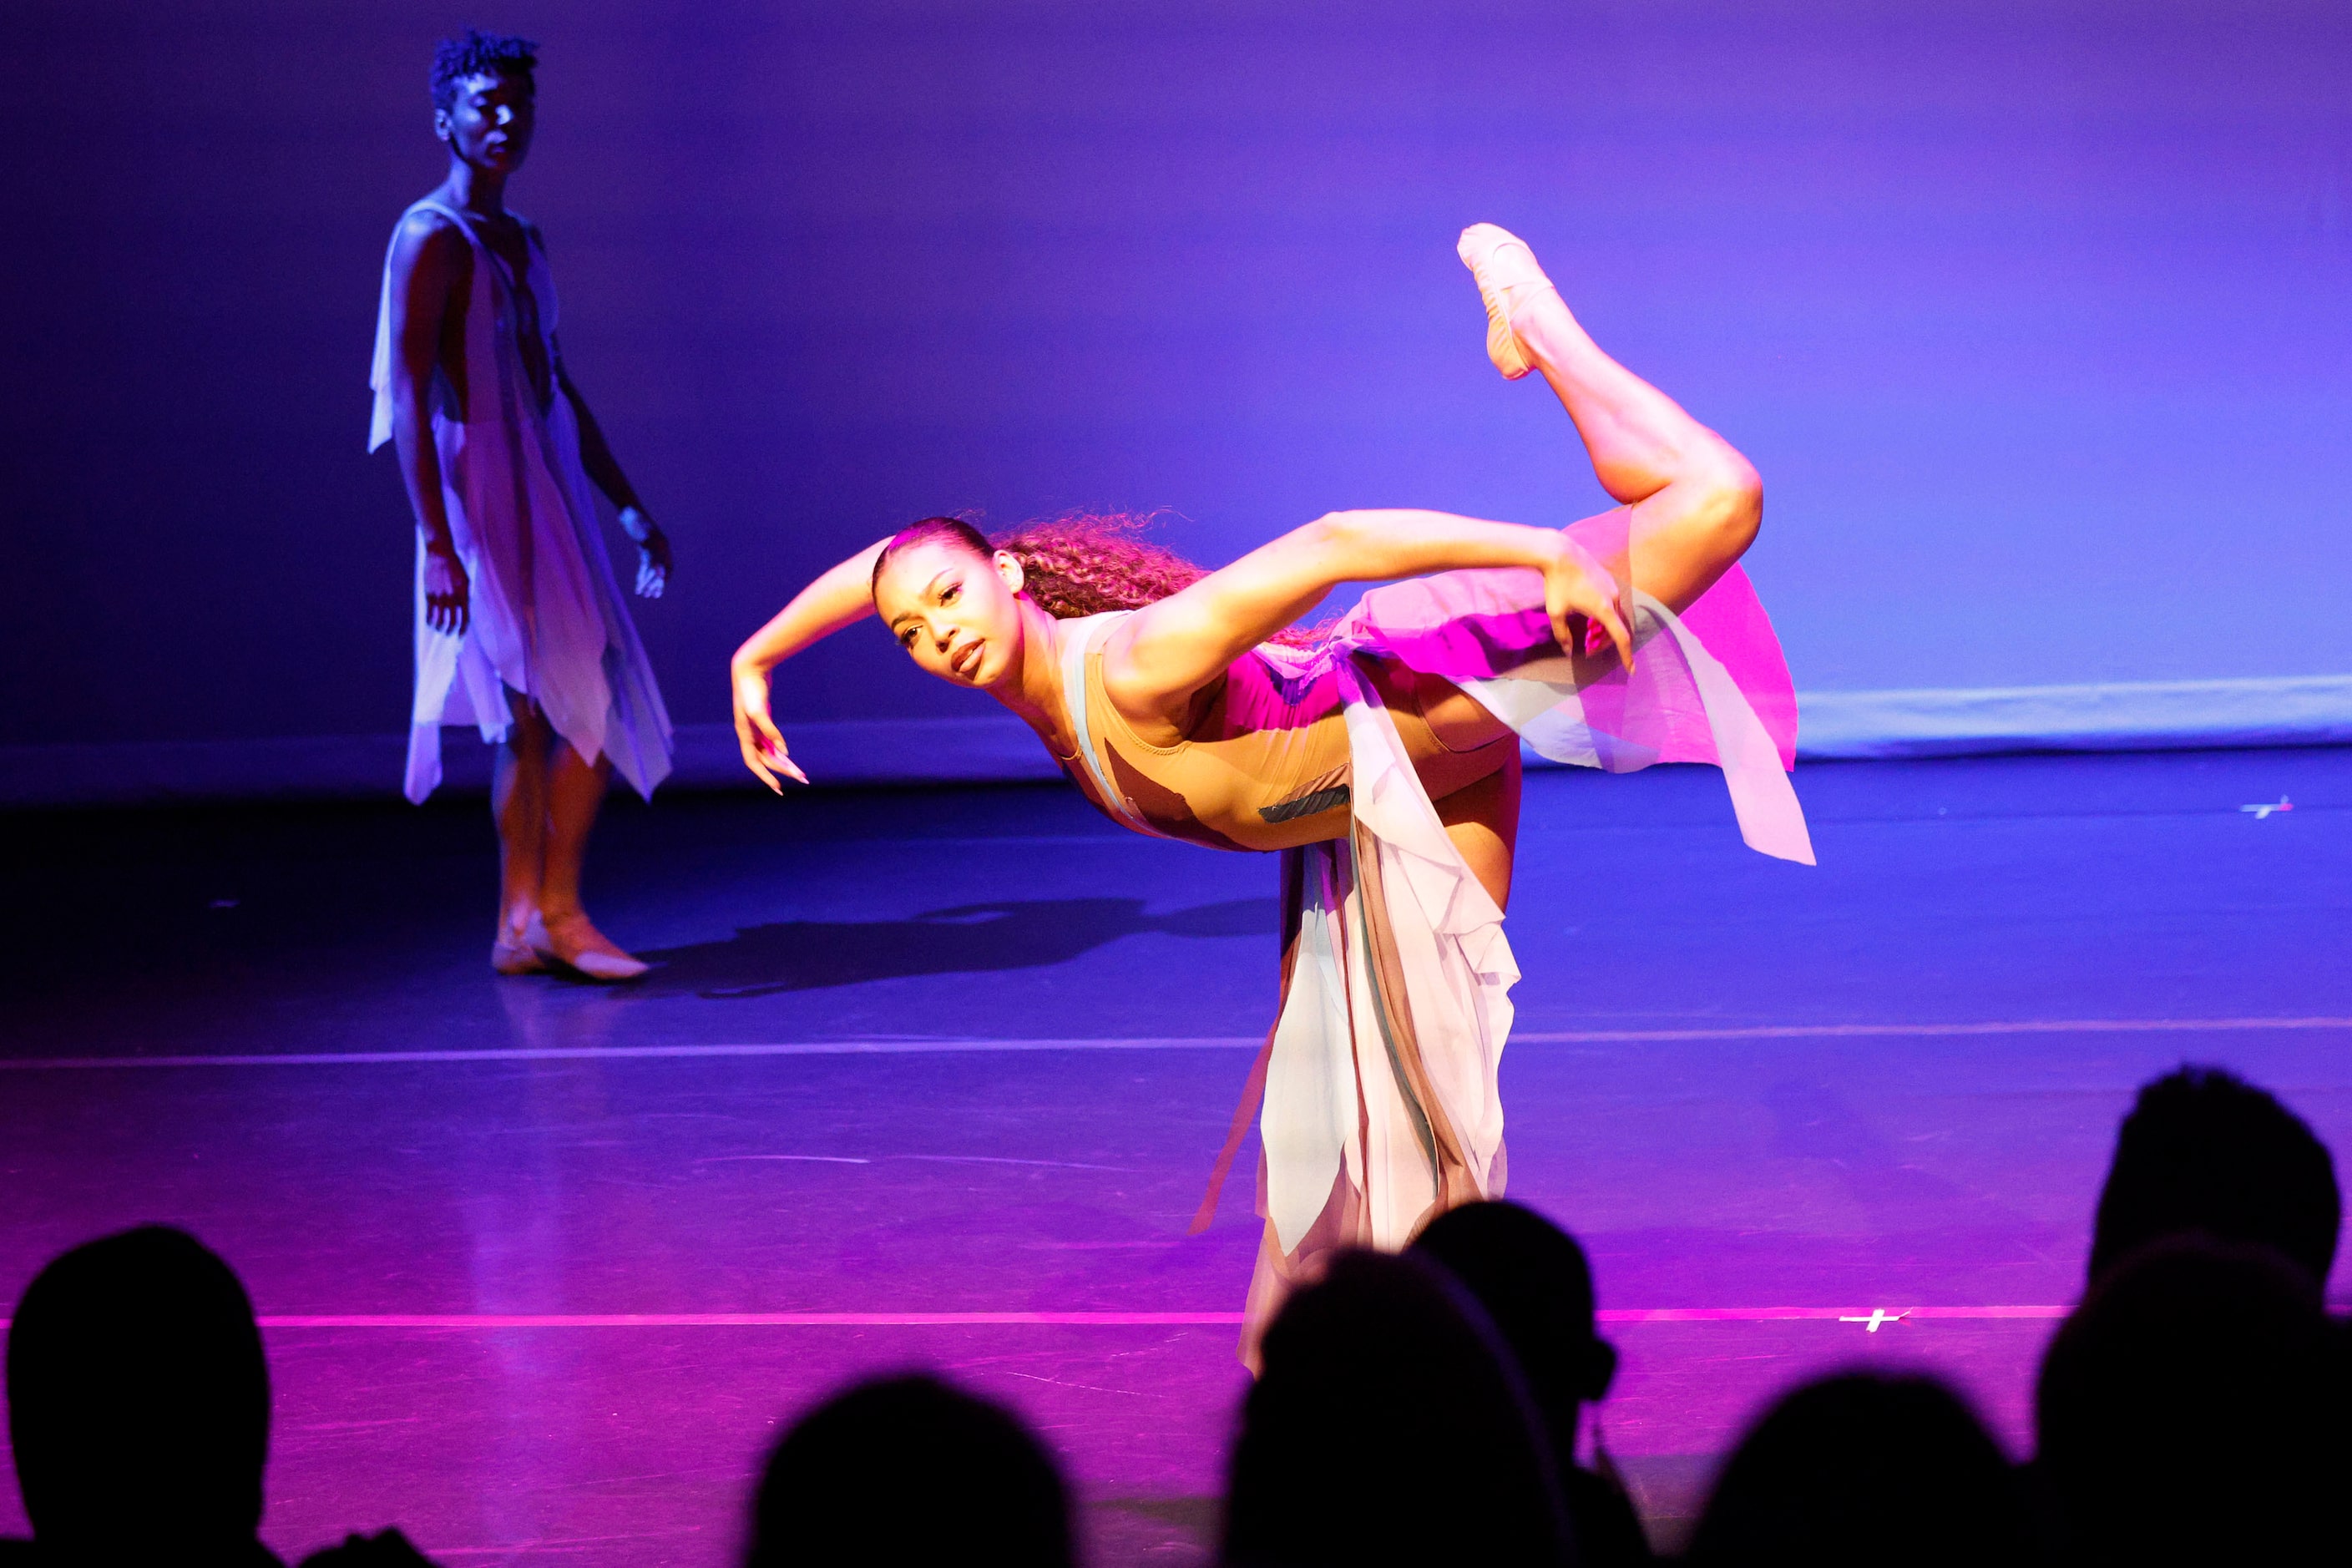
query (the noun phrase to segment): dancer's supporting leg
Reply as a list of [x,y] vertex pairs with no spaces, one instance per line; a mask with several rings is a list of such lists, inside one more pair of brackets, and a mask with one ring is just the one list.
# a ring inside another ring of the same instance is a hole
[[510,721],[506,740],[498,748],[490,799],[500,844],[499,919],[493,951],[493,966],[501,973],[536,973],[546,966],[533,947],[544,866],[547,812],[547,755],[551,731],[533,703],[520,694],[509,692]]
[[1459,250],[1485,291],[1497,296],[1525,358],[1543,373],[1578,428],[1602,487],[1617,500],[1632,505],[1633,574],[1636,585],[1677,611],[1696,598],[1753,542],[1761,516],[1761,482],[1745,457],[1668,397],[1614,361],[1594,342],[1541,270],[1525,242],[1489,224],[1465,232]]
[[1433,802],[1452,841],[1499,909],[1507,909],[1521,795],[1522,765],[1515,740],[1506,752],[1503,765],[1485,777]]
[[648,966],[619,948],[593,925],[581,900],[581,881],[587,843],[610,774],[608,760],[589,763],[552,730],[536,706],[519,695],[511,697],[513,721],[499,752],[493,788],[493,807],[501,843],[500,921],[493,964],[503,973],[527,973],[551,956],[582,973],[599,980],[626,980],[646,973]]
[[581,900],[581,880],[587,843],[610,773],[610,762],[601,757],[591,765],[566,741],[556,741],[548,776],[545,847],[540,908],[550,950],[574,968],[601,980],[629,979],[645,973],[648,966],[620,949],[593,925]]

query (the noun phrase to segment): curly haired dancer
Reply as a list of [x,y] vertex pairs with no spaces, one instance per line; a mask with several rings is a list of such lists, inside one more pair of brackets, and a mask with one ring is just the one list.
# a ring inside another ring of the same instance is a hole
[[[1285,1294],[1341,1246],[1402,1247],[1434,1212],[1503,1190],[1504,1161],[1496,1075],[1517,970],[1500,927],[1512,878],[1523,741],[1554,760],[1625,772],[1658,761],[1708,761],[1724,769],[1745,840],[1764,853],[1811,863],[1811,844],[1785,770],[1793,763],[1794,700],[1776,639],[1737,562],[1758,531],[1761,487],[1739,453],[1597,348],[1517,237],[1480,224],[1460,239],[1489,314],[1488,353],[1507,378],[1539,369],[1562,400],[1618,509],[1559,531],[1407,510],[1334,512],[1207,574],[1097,521],[1033,526],[991,545],[964,522],[929,518],[835,566],[744,644],[733,659],[736,722],[746,764],[773,789],[780,773],[805,783],[770,716],[769,671],[785,658],[869,614],[879,614],[919,667],[993,697],[1026,721],[1098,808],[1134,830],[1223,848],[1284,851],[1285,954],[1280,1010],[1251,1081],[1263,1097],[1260,1208],[1267,1226],[1249,1300],[1244,1357]],[[1339,584],[1386,580],[1330,627],[1302,635],[1291,624]]]

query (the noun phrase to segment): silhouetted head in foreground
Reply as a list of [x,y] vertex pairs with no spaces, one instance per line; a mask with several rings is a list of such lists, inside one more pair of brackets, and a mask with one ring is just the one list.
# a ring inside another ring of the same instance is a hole
[[1465,1204],[1436,1217],[1412,1244],[1412,1251],[1434,1259],[1471,1291],[1514,1356],[1559,1458],[1573,1457],[1580,1405],[1604,1397],[1614,1377],[1618,1360],[1614,1348],[1595,1337],[1595,1292],[1584,1249],[1563,1230],[1536,1212],[1505,1201]]
[[1010,1568],[1069,1568],[1074,1560],[1066,1490],[1053,1461],[1025,1427],[1008,1412],[928,1376],[909,1375],[868,1382],[838,1394],[801,1418],[772,1453],[756,1498],[747,1568],[933,1568],[939,1564],[986,1563]]
[[259,1334],[248,1295],[226,1263],[184,1231],[149,1226],[85,1244],[55,1259],[37,1276],[16,1308],[5,1354],[9,1427],[25,1508],[45,1562],[213,1563],[266,1559],[257,1542],[270,1416],[270,1393]]
[[1720,1471],[1684,1561],[1696,1565],[1801,1564],[1807,1568],[1882,1568],[1893,1564],[1985,1568],[2033,1562],[2034,1534],[2018,1475],[1972,1413],[1950,1391],[1927,1378],[1856,1373],[1822,1379],[1782,1397],[1747,1435]]
[[1411,1253],[1437,1261],[1476,1299],[1514,1358],[1546,1431],[1580,1558],[1587,1565],[1647,1562],[1651,1556],[1638,1518],[1615,1482],[1576,1467],[1580,1409],[1604,1397],[1617,1371],[1617,1352],[1595,1334],[1595,1292],[1586,1253],[1571,1236],[1535,1211],[1505,1201],[1483,1201],[1454,1207],[1433,1220],[1411,1247]]
[[2087,1564],[2300,1563],[2325,1546],[2340,1552],[2347,1530],[2342,1346],[2304,1274],[2271,1249],[2184,1237],[2135,1253],[2102,1279],[2056,1336],[2043,1362],[2037,1395],[2038,1468],[2070,1561]]
[[2343,1206],[2332,1155],[2305,1122],[2270,1094],[2216,1067],[2185,1067],[2145,1085],[2119,1131],[2115,1156],[2099,1201],[2089,1268],[2094,1282],[2137,1247],[2168,1236],[2199,1231],[2226,1242],[2259,1242],[2277,1249],[2324,1286],[2336,1251]]
[[1231,1568],[1477,1563],[1483,1568],[1552,1568],[1571,1560],[1548,1447],[1515,1372],[1475,1305],[1441,1269],[1411,1258],[1354,1251],[1337,1258],[1324,1279],[1291,1298],[1262,1340],[1263,1372],[1247,1396],[1230,1467],[1223,1559]]

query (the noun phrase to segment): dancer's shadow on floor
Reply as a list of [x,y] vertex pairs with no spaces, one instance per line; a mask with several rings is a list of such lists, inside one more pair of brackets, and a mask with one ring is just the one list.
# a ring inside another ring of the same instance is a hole
[[890,978],[1032,968],[1064,963],[1120,937],[1150,932],[1190,938],[1261,937],[1268,940],[1270,960],[1280,911],[1274,899],[1237,900],[1149,915],[1140,898],[1089,898],[994,902],[939,910],[900,920],[844,922],[789,921],[742,929],[730,940],[641,952],[657,965],[640,989],[664,994],[693,994],[710,998],[741,999]]

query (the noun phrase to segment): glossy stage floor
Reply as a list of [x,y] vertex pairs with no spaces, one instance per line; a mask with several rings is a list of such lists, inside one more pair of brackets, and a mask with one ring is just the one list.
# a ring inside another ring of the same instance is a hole
[[[242,1271],[266,1320],[278,1410],[266,1536],[288,1554],[394,1521],[445,1563],[724,1563],[735,1548],[749,1474],[789,1413],[862,1369],[929,1364],[1020,1407],[1060,1451],[1085,1500],[1097,1563],[1199,1561],[1236,1394],[1234,1321],[1258,1232],[1243,1179],[1206,1235],[1184,1234],[1274,995],[1273,864],[1125,837],[1059,787],[616,802],[602,832],[594,894],[608,928],[662,965],[625,991],[488,973],[490,836],[478,802],[16,816],[6,823],[12,978],[0,1082],[0,1291],[72,1242],[147,1218],[188,1225]],[[1758,1403],[1808,1372],[1851,1362],[1927,1365],[1964,1386],[2012,1445],[2025,1442],[2036,1358],[2078,1285],[2089,1212],[2115,1124],[2137,1082],[2184,1058],[2231,1064],[2284,1094],[2341,1150],[2352,1127],[2352,752],[2311,750],[1810,766],[1800,773],[1823,864],[1807,871],[1742,850],[1712,773],[1531,774],[1511,935],[1526,973],[1506,1076],[1513,1191],[1585,1238],[1625,1371],[1601,1419],[1656,1527],[1670,1532]],[[7,1487],[0,1532],[24,1528]]]

